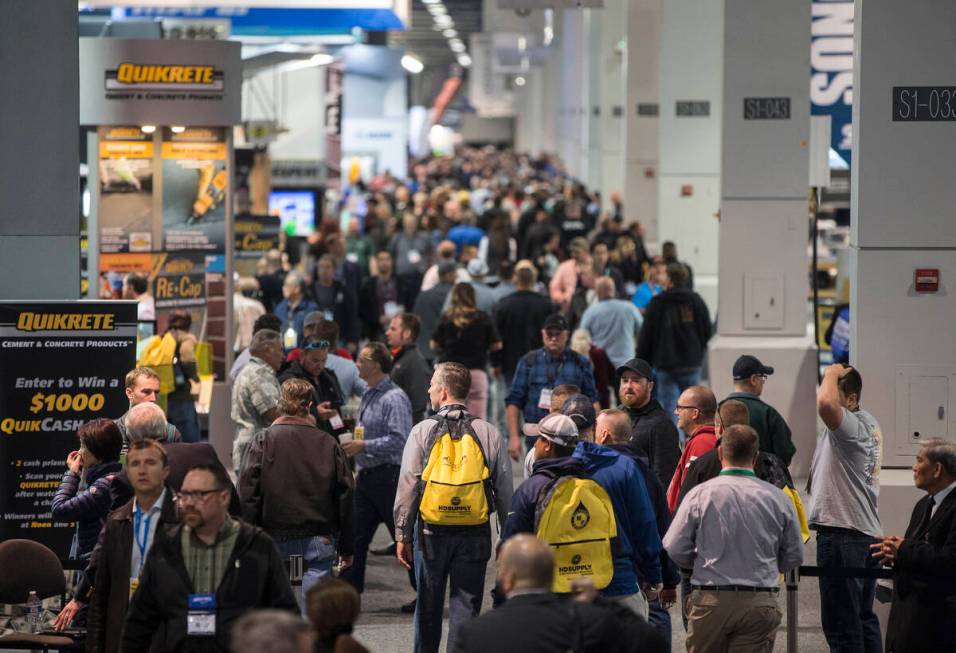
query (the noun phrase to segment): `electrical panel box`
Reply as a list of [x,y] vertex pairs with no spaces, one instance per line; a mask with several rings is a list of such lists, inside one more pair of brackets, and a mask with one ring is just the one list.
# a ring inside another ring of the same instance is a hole
[[896,375],[896,423],[895,454],[913,455],[922,442],[932,438],[956,439],[956,425],[950,418],[951,407],[956,406],[956,372],[950,368],[905,366],[898,369]]
[[784,276],[764,273],[759,274],[745,273],[744,278],[743,327],[748,330],[782,330],[784,326]]

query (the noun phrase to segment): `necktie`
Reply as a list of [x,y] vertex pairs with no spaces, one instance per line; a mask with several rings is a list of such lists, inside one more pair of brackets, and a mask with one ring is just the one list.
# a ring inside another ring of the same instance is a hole
[[927,529],[931,520],[933,508],[935,504],[935,500],[933,497],[929,497],[926,509],[920,521],[918,526],[914,532],[914,537],[921,537]]

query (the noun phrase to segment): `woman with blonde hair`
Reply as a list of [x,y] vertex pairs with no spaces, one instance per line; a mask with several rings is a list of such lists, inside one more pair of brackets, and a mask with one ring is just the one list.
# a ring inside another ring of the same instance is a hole
[[438,353],[438,362],[457,362],[470,369],[472,381],[466,402],[468,413],[484,420],[487,416],[488,384],[487,368],[490,354],[497,360],[497,353],[502,349],[501,339],[490,316],[476,307],[474,287],[468,283],[457,283],[452,290],[450,303],[432,337],[431,347]]
[[610,388],[615,385],[615,370],[604,349],[593,345],[591,334],[587,329],[579,328],[573,332],[570,342],[570,346],[573,351],[589,358],[593,366],[593,373],[601,407],[610,408]]

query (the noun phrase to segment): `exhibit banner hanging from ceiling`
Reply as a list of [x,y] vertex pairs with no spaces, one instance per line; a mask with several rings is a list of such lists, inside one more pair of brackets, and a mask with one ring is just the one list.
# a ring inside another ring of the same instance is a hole
[[812,7],[811,48],[811,77],[810,94],[812,115],[829,115],[831,119],[831,148],[849,165],[851,161],[852,127],[854,0],[814,0]]
[[241,123],[241,43],[226,41],[176,41],[173,48],[167,40],[136,39],[80,38],[79,43],[80,67],[80,123],[84,125],[174,125],[229,126]]

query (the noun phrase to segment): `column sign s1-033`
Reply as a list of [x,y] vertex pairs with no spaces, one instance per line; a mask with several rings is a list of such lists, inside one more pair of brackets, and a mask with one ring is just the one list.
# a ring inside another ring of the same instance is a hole
[[921,122],[956,121],[956,86],[898,86],[893,88],[892,109],[892,121]]

